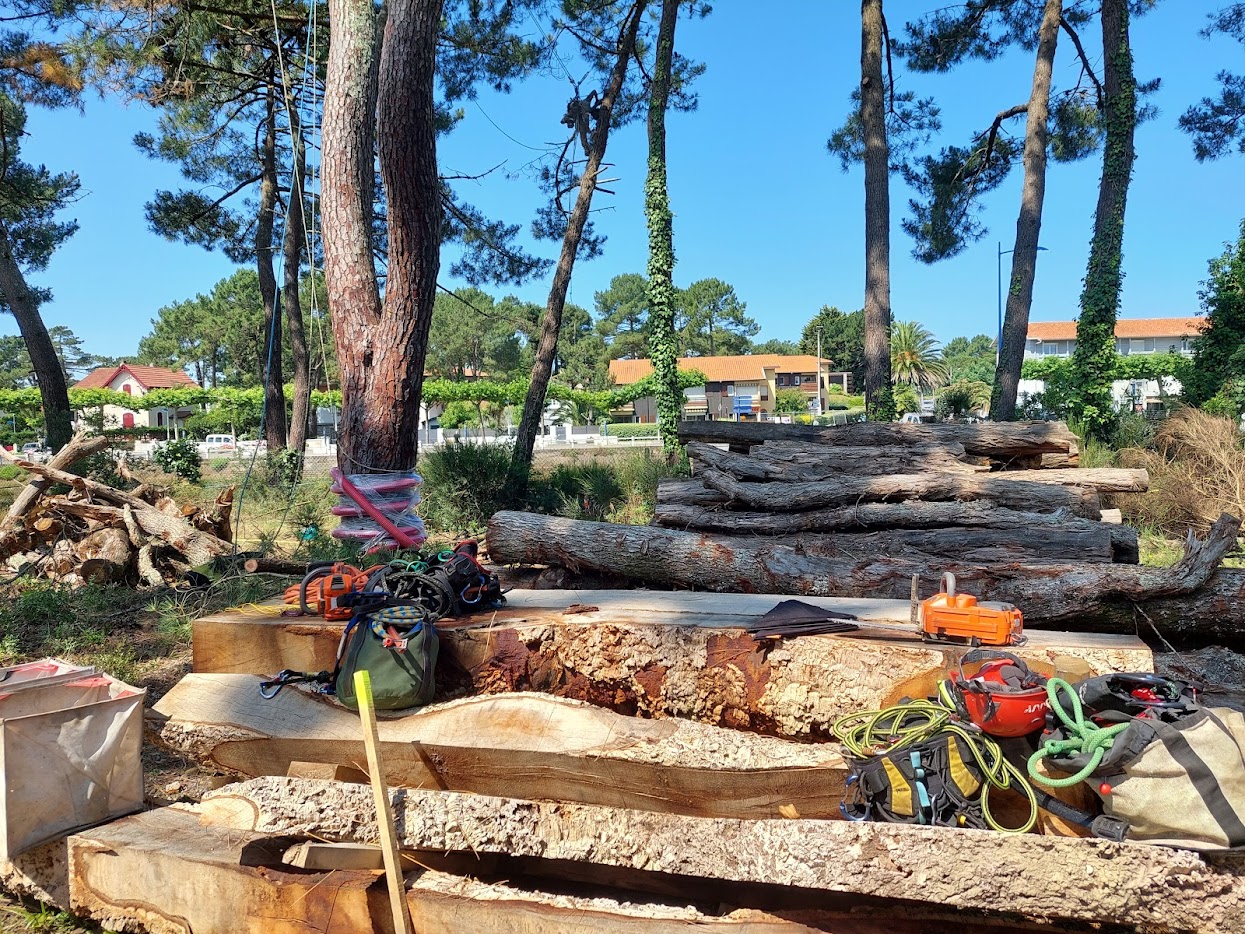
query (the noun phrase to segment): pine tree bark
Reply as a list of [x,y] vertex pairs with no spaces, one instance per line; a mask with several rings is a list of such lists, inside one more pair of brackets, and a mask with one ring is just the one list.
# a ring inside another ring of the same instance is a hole
[[[340,463],[349,473],[413,468],[417,453],[423,371],[439,261],[441,213],[436,159],[433,96],[436,43],[442,3],[438,0],[402,0],[388,5],[383,40],[378,39],[377,12],[370,0],[331,0],[331,33],[323,129],[323,215],[326,279],[341,376],[343,397],[338,446]],[[380,168],[387,199],[388,264],[385,299],[381,301],[371,252],[373,141],[378,143]]]
[[594,125],[575,203],[569,216],[543,319],[528,392],[516,437],[512,463],[516,476],[523,476],[530,467],[536,437],[542,423],[547,389],[551,376],[564,307],[578,249],[584,231],[607,145],[613,108],[624,83],[647,0],[635,0],[620,31],[615,60],[608,82],[598,103],[599,115]]
[[7,225],[0,222],[0,294],[16,321],[25,344],[38,383],[44,415],[47,446],[55,453],[71,440],[72,418],[68,399],[65,375],[39,311],[39,300],[28,285],[15,257]]
[[1126,202],[1135,155],[1136,91],[1129,37],[1129,0],[1103,0],[1101,16],[1104,53],[1105,146],[1094,230],[1077,327],[1076,345],[1072,359],[1074,389],[1071,410],[1095,435],[1100,435],[1113,415],[1112,370],[1115,360],[1115,326],[1122,283],[1122,246]]
[[645,205],[649,231],[648,292],[649,297],[650,351],[657,383],[656,394],[659,426],[666,456],[675,456],[679,447],[677,433],[683,398],[679,385],[674,327],[675,301],[673,270],[675,259],[668,188],[665,121],[669,95],[675,34],[679,7],[679,0],[663,0],[649,104],[648,119],[649,162]]
[[292,358],[294,397],[287,446],[301,454],[306,442],[311,391],[308,350],[300,296],[300,276],[306,232],[304,214],[306,151],[302,127],[296,111],[290,107],[293,163],[290,194],[288,198],[283,237],[284,279],[283,287],[284,309],[289,331]]
[[864,136],[865,204],[865,392],[868,417],[873,420],[890,421],[894,416],[890,363],[890,332],[891,320],[889,270],[889,153],[886,132],[882,58],[884,37],[883,0],[862,0],[861,121]]
[[1047,0],[1039,32],[1038,46],[1028,109],[1023,161],[1024,173],[1021,207],[1017,222],[1005,316],[991,402],[991,417],[997,421],[1009,421],[1015,418],[1017,396],[1031,307],[1044,199],[1047,158],[1049,107],[1053,67],[1062,13],[1062,0]]
[[261,181],[255,240],[255,252],[259,285],[264,312],[264,341],[261,354],[262,377],[265,394],[265,438],[269,452],[282,450],[286,443],[286,420],[283,382],[281,322],[277,305],[277,284],[273,264],[275,215],[278,187],[278,176],[276,156],[276,91],[270,83],[265,94],[266,117],[261,150]]

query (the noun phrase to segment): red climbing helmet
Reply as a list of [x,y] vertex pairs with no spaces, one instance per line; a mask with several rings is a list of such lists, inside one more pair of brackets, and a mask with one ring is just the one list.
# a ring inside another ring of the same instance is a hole
[[[988,734],[999,737],[1024,736],[1044,727],[1049,705],[1045,677],[1033,671],[1020,659],[1009,653],[981,649],[967,653],[960,661],[958,673],[952,672],[948,681],[943,682],[943,696],[964,716]],[[966,677],[964,666],[983,662],[975,675]]]

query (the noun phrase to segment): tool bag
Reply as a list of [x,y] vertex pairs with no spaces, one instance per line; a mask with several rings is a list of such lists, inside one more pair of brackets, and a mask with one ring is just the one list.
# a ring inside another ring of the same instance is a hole
[[434,620],[421,602],[394,599],[383,593],[365,591],[343,597],[343,601],[354,606],[355,612],[346,626],[339,644],[334,670],[311,673],[286,669],[259,685],[260,695],[268,699],[275,697],[285,685],[306,683],[322,694],[335,694],[344,707],[358,710],[353,678],[355,671],[366,670],[370,673],[375,708],[387,710],[423,706],[432,700],[435,689],[435,668],[439,652],[439,639]]
[[420,605],[402,601],[387,600],[363,606],[353,617],[344,632],[334,677],[336,695],[343,706],[358,710],[353,678],[355,671],[366,670],[370,673],[375,708],[385,710],[423,706],[431,701],[435,690],[435,667],[439,651],[439,640],[434,621],[429,618]]
[[[1030,778],[1059,787],[1085,780],[1101,799],[1104,814],[1120,825],[1119,836],[1129,840],[1203,850],[1245,846],[1245,716],[1232,709],[1203,707],[1198,701],[1194,685],[1146,673],[1089,678],[1073,686],[1052,678],[1049,687],[1056,725],[1044,738],[1030,762]],[[1040,758],[1069,776],[1054,780],[1035,774],[1034,766]]]

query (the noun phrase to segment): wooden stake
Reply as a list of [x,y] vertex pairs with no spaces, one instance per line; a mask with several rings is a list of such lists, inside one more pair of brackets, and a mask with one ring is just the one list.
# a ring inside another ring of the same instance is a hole
[[381,766],[378,729],[373,700],[369,672],[362,670],[354,674],[355,689],[363,731],[368,766],[376,809],[379,835],[395,930],[404,934],[414,934],[406,897],[392,809]]

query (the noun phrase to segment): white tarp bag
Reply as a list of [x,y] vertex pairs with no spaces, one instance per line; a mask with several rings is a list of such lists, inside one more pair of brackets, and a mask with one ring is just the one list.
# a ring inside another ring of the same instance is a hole
[[[0,771],[5,791],[0,803],[0,858],[5,860],[52,839],[139,810],[144,799],[141,755],[144,692],[103,674],[73,672],[66,676],[64,663],[49,660],[16,669],[0,670],[0,679],[8,672],[21,673],[0,681]],[[28,670],[41,664],[55,671],[44,684]]]

